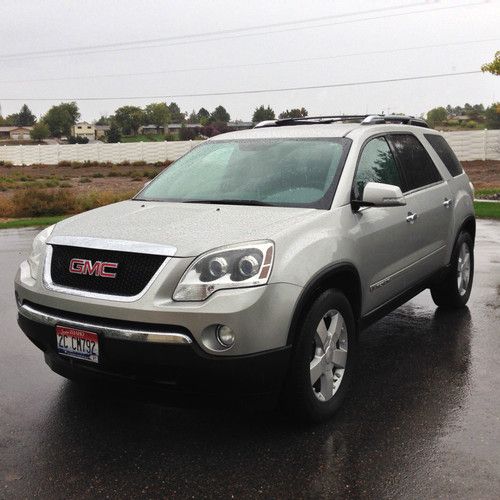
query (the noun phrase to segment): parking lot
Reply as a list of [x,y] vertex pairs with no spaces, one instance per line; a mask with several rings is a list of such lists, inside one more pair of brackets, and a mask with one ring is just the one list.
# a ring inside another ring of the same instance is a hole
[[436,310],[428,290],[361,334],[360,368],[349,398],[332,421],[312,428],[296,425],[278,412],[246,408],[167,407],[151,394],[112,390],[106,386],[84,389],[50,372],[40,353],[17,328],[13,280],[18,263],[28,255],[35,230],[3,230],[0,235],[0,498],[149,497],[270,497],[472,498],[497,498],[500,490],[500,246],[500,223],[478,220],[475,281],[468,309],[451,312]]

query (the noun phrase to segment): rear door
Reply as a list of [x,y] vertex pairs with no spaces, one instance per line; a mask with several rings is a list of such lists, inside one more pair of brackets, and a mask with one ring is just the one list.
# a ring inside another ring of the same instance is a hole
[[451,191],[446,181],[442,177],[426,150],[415,135],[408,133],[388,134],[388,139],[404,178],[404,193],[407,205],[407,224],[411,231],[412,251],[411,261],[414,263],[408,273],[409,281],[414,282],[426,277],[445,265],[447,238],[452,225],[452,196]]

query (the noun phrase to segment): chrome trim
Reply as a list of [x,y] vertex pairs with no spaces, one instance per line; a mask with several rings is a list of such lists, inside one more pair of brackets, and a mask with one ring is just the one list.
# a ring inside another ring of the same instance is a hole
[[[167,246],[153,245],[134,242],[126,242],[123,240],[103,240],[95,238],[67,237],[59,236],[51,239],[46,246],[46,253],[44,262],[43,277],[42,281],[45,288],[52,291],[89,298],[96,298],[110,301],[125,302],[132,302],[140,299],[148,290],[152,284],[168,263],[171,257],[167,256],[164,261],[141,292],[133,296],[124,296],[91,292],[58,285],[53,282],[51,276],[51,265],[53,249],[51,244],[108,250],[127,251],[137,251],[141,250],[145,253],[154,254],[153,252],[147,252],[154,247],[159,249],[163,248],[164,252],[168,250],[173,256],[177,249],[172,246]],[[133,249],[131,250],[130,246],[125,246],[125,243],[130,243]],[[104,246],[88,246],[100,244]],[[88,247],[82,247],[85,243]],[[75,242],[79,242],[78,246]]]
[[180,333],[151,331],[136,329],[131,329],[99,325],[76,320],[68,319],[63,317],[38,310],[26,304],[17,307],[19,314],[28,319],[36,322],[50,326],[62,325],[87,330],[104,335],[103,337],[122,340],[155,343],[178,344],[192,344],[193,342],[189,336]]
[[[369,288],[370,292],[376,290],[387,283],[394,278],[410,269],[412,267],[426,259],[442,251],[446,248],[446,245],[443,245],[425,256],[420,258],[414,262],[395,272],[370,285],[369,284]],[[378,307],[376,309],[372,310],[367,313],[368,314],[377,309]]]
[[174,256],[177,250],[174,246],[123,240],[111,240],[102,238],[67,236],[53,236],[48,239],[46,243],[50,245],[56,245],[71,246],[104,250],[110,250],[157,255],[162,255],[170,257]]

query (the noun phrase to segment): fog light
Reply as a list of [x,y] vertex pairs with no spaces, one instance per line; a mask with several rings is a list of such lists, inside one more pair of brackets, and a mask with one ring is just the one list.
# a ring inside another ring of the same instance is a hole
[[219,325],[216,330],[216,336],[218,341],[222,346],[227,348],[232,346],[235,339],[235,335],[233,331],[230,327],[223,325]]

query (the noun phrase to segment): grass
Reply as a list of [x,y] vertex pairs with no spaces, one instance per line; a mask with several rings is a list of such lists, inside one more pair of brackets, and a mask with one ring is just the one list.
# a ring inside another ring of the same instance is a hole
[[29,227],[39,227],[48,226],[56,223],[68,217],[68,215],[61,215],[57,216],[16,219],[4,222],[0,222],[0,229],[22,228]]
[[500,188],[496,187],[492,188],[483,188],[475,189],[475,193],[474,193],[476,198],[481,198],[485,196],[493,195],[499,193],[500,193]]
[[475,212],[477,218],[500,219],[500,202],[488,202],[474,202]]
[[161,134],[143,134],[145,135],[126,136],[122,136],[121,142],[127,143],[132,142],[160,142],[165,141],[165,136]]

